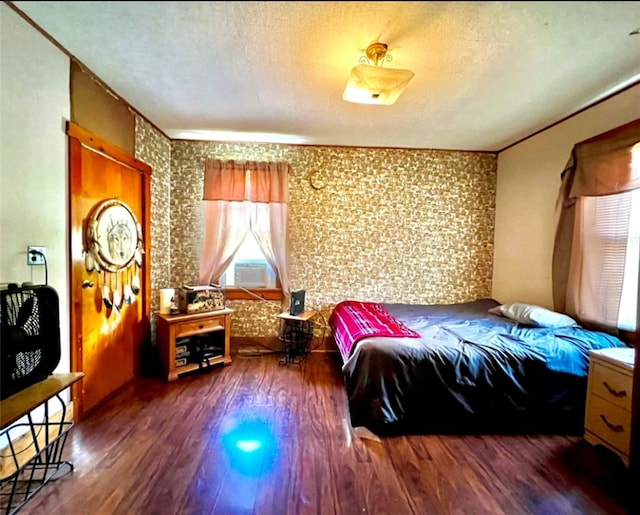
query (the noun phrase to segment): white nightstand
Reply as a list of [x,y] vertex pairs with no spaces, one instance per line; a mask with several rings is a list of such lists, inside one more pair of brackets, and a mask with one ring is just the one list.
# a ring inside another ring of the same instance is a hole
[[590,359],[585,419],[585,440],[594,445],[599,444],[606,446],[621,457],[627,467],[629,463],[631,428],[631,399],[632,395],[635,348],[613,348],[592,351],[589,352]]

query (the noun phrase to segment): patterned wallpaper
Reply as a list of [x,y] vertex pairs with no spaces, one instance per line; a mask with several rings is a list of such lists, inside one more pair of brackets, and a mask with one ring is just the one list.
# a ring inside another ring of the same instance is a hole
[[[201,207],[202,184],[205,160],[210,157],[226,160],[284,161],[290,163],[289,200],[292,286],[306,290],[307,306],[320,310],[326,320],[337,302],[346,298],[387,302],[434,303],[458,302],[490,296],[491,288],[497,157],[493,154],[451,151],[303,146],[296,145],[181,141],[170,142],[139,120],[136,156],[154,167],[152,186],[152,280],[153,289],[197,282],[203,222]],[[235,311],[232,321],[233,336],[264,337],[277,335],[279,306],[255,301],[232,301],[228,303]],[[325,185],[324,189],[314,190],[307,180],[310,174]],[[167,166],[170,152],[170,171]]]
[[[170,281],[171,274],[170,251],[170,211],[169,207],[171,194],[170,182],[171,174],[171,141],[141,118],[136,116],[135,139],[135,157],[152,167],[151,186],[151,233],[150,237],[151,279],[151,312],[159,310],[159,289],[165,287]],[[155,317],[152,316],[152,340],[155,341]]]

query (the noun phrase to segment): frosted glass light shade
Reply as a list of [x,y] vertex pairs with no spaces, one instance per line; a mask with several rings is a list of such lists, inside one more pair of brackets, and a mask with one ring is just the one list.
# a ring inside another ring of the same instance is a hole
[[345,89],[343,95],[343,100],[356,103],[370,104],[389,105],[393,105],[414,75],[414,73],[409,70],[396,69],[362,64],[353,68],[350,75]]

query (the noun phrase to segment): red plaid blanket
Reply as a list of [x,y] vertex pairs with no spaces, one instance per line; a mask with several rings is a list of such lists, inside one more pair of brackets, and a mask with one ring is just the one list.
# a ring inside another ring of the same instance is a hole
[[336,343],[344,362],[348,359],[355,344],[363,338],[376,336],[395,337],[407,337],[418,338],[419,334],[406,326],[394,317],[379,303],[354,301],[349,300],[338,303],[334,309],[329,319],[329,324],[333,332]]

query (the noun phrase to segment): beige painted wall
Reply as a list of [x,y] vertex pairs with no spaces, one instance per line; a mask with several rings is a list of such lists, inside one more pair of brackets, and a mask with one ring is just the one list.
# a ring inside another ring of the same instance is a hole
[[44,266],[27,266],[27,245],[46,246],[48,269],[48,282],[58,293],[60,300],[60,324],[62,355],[57,371],[69,371],[69,327],[68,274],[67,156],[66,122],[70,116],[69,83],[69,59],[2,2],[0,8],[0,192],[0,283],[45,282]]
[[77,124],[87,131],[107,141],[123,150],[130,155],[134,155],[135,141],[135,118],[127,103],[108,90],[77,62],[71,62],[70,92],[71,106],[71,121]]
[[[4,3],[0,5],[0,284],[31,282],[35,284],[45,284],[44,266],[27,266],[27,245],[46,246],[48,269],[48,284],[57,291],[60,301],[61,358],[55,372],[70,371],[69,312],[68,291],[69,275],[67,253],[69,239],[67,209],[67,143],[65,125],[70,116],[69,83],[70,60],[36,31]],[[24,425],[11,429],[12,440],[28,431]],[[7,438],[0,437],[0,455],[9,455]],[[42,405],[30,414],[36,422],[45,416]],[[56,401],[50,401],[51,414],[61,406]],[[69,390],[61,394],[66,402],[70,399]],[[26,423],[25,418],[16,423]]]
[[556,219],[555,203],[560,183],[560,174],[568,160],[574,144],[640,117],[640,86],[636,86],[553,127],[498,155],[498,168],[492,296],[502,302],[524,301],[553,309],[551,274],[551,268]]

